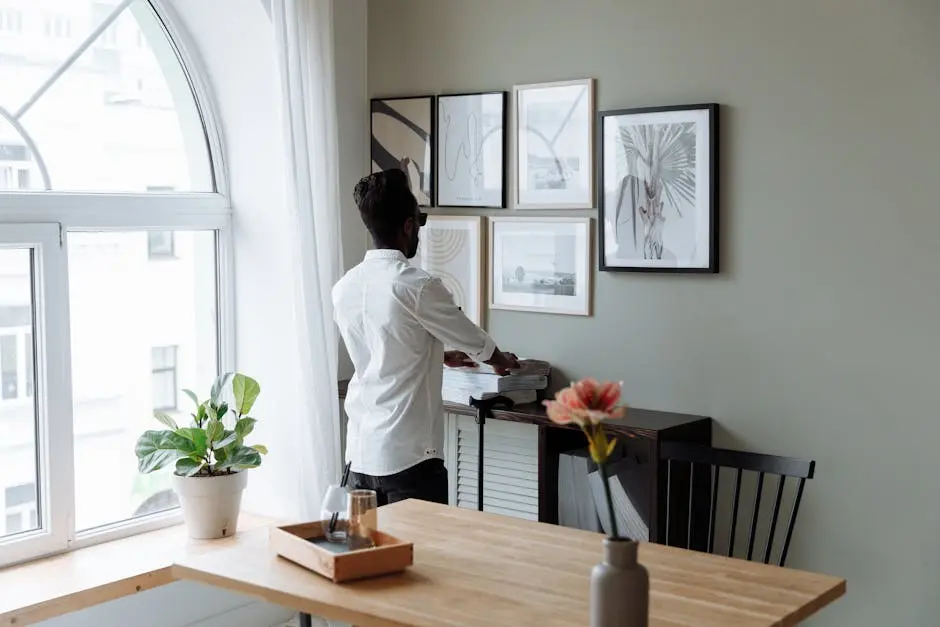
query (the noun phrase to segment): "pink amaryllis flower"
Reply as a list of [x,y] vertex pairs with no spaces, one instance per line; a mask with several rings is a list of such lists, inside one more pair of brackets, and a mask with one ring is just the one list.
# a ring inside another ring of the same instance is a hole
[[548,416],[555,422],[561,424],[574,423],[583,426],[589,423],[596,424],[606,419],[623,417],[626,408],[618,405],[622,384],[613,382],[599,382],[591,377],[574,383],[556,393],[555,401],[544,401]]
[[607,464],[616,447],[617,440],[608,438],[604,430],[603,421],[611,418],[621,418],[627,409],[619,404],[622,384],[606,381],[601,383],[591,377],[574,383],[558,392],[553,400],[544,401],[548,417],[554,422],[560,424],[577,424],[587,437],[590,455],[599,468],[604,486],[613,538],[619,538],[607,476]]

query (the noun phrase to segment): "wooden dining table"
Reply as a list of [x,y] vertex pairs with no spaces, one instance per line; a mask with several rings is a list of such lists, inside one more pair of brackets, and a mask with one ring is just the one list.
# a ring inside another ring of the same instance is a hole
[[[601,534],[413,500],[379,508],[378,525],[382,531],[414,544],[414,564],[403,573],[338,585],[277,555],[269,544],[267,530],[251,530],[240,542],[225,550],[183,557],[172,567],[176,578],[192,580],[250,595],[294,610],[362,626],[521,626],[588,625],[589,616],[589,579],[591,568],[603,558]],[[652,544],[642,543],[638,559],[650,571],[650,625],[654,627],[762,627],[795,625],[845,594],[845,579]]]

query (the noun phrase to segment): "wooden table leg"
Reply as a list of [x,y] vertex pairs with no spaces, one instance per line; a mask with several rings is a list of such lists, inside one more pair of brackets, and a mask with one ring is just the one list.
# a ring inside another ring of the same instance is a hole
[[310,614],[301,612],[299,615],[299,627],[312,627],[312,618]]

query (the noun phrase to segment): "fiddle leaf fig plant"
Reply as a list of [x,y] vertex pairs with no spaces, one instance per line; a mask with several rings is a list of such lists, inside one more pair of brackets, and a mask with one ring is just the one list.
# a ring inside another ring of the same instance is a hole
[[[267,448],[261,444],[245,445],[245,439],[253,431],[256,419],[248,415],[260,393],[260,385],[253,379],[241,373],[226,373],[219,376],[211,387],[210,398],[201,402],[192,390],[182,390],[197,407],[191,415],[192,422],[185,426],[178,425],[174,419],[166,413],[154,412],[154,417],[167,429],[145,431],[137,441],[135,449],[140,473],[151,473],[172,464],[178,476],[217,476],[257,467],[261,464],[261,456],[267,454]],[[223,397],[229,382],[234,405],[230,405]]]

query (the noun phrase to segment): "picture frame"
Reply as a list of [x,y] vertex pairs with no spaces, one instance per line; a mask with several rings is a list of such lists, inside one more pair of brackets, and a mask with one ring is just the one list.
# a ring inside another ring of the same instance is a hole
[[413,192],[420,206],[431,207],[435,202],[435,157],[436,143],[434,137],[436,105],[434,95],[375,98],[370,99],[370,144],[371,172],[377,172],[398,167],[406,172]]
[[597,132],[598,136],[599,243],[598,248],[599,270],[610,272],[715,273],[719,270],[718,237],[719,105],[715,103],[651,107],[605,111],[598,114]]
[[586,316],[592,315],[593,284],[592,257],[593,220],[589,217],[491,217],[488,236],[489,248],[489,307],[495,309]]
[[513,131],[512,151],[514,188],[513,209],[591,209],[595,207],[594,143],[595,105],[595,78],[517,85],[513,87],[512,121]]
[[485,220],[482,216],[429,215],[426,224],[420,231],[418,251],[411,264],[419,267],[441,280],[454,297],[455,301],[471,321],[482,327],[484,315],[484,254]]
[[487,92],[444,94],[437,96],[436,162],[437,184],[437,205],[441,207],[470,208],[505,208],[507,204],[507,158],[508,91]]

